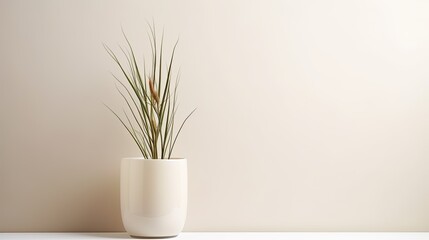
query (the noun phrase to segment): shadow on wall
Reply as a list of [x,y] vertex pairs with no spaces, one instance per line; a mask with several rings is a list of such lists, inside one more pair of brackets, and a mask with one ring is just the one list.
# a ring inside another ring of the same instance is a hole
[[93,181],[90,187],[82,188],[82,189],[86,190],[82,192],[79,197],[82,202],[82,210],[75,218],[71,220],[70,225],[73,231],[106,231],[106,229],[113,231],[124,231],[122,224],[120,210],[119,187],[119,176],[105,176],[104,178],[97,181]]

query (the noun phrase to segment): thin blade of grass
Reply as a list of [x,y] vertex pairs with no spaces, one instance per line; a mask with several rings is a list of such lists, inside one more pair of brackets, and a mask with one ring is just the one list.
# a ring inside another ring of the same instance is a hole
[[172,145],[170,150],[170,154],[168,158],[171,158],[172,149],[173,150],[177,139],[184,125],[192,114],[196,111],[196,107],[185,119],[182,123],[178,131],[179,132],[177,132]]
[[145,155],[145,152],[144,151],[140,146],[138,141],[134,136],[128,127],[115,111],[108,106],[109,105],[104,104],[117,118],[122,124],[126,129],[130,135],[131,135],[135,142],[138,146],[142,154]]
[[[144,127],[141,126],[144,125],[143,119],[142,118],[142,123],[140,123],[136,116],[135,111],[131,106],[131,105],[128,100],[119,88],[117,86],[117,90],[120,94],[126,103],[135,121],[142,132],[145,132]],[[144,140],[143,144],[142,144],[146,150],[146,145],[149,145],[150,147],[150,142],[146,136],[145,135],[141,135],[145,138],[141,139]],[[139,112],[140,114],[140,111]]]

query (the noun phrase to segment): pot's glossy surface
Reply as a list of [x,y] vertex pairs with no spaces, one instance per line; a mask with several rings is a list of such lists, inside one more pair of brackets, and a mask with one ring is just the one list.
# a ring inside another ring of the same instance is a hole
[[170,237],[178,235],[182,230],[185,223],[187,210],[187,159],[154,159],[132,158],[123,158],[121,164],[121,207],[122,219],[125,229],[131,236],[138,237]]

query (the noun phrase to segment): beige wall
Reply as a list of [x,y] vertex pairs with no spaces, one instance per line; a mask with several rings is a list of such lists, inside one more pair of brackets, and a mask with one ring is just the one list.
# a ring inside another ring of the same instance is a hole
[[117,121],[103,106],[103,101],[117,108],[122,106],[109,71],[118,72],[102,47],[103,41],[117,50],[116,43],[123,43],[121,25],[141,52],[147,47],[145,19],[153,19],[166,29],[166,43],[171,46],[180,33],[180,41],[177,62],[182,68],[181,116],[196,106],[198,110],[181,136],[176,153],[189,159],[189,207],[186,231],[429,231],[429,1],[319,1],[315,0],[297,1],[71,1],[2,1],[0,8],[0,231],[121,231],[118,182],[120,157],[138,155],[138,150]]

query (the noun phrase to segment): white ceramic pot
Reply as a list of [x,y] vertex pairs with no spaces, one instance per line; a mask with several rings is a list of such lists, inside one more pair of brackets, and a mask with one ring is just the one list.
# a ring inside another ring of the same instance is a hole
[[128,234],[134,237],[161,238],[177,236],[182,230],[185,223],[187,211],[187,159],[154,159],[132,158],[123,158],[121,164],[121,181],[120,185],[121,199],[121,211],[123,224]]

